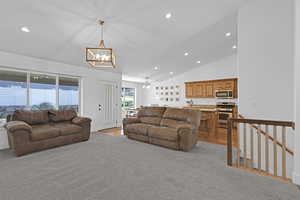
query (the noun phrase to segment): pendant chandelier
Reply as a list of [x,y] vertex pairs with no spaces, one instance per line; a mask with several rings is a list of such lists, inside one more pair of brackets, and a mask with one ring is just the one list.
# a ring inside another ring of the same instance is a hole
[[101,20],[99,21],[101,28],[101,39],[98,48],[86,48],[86,62],[95,68],[115,68],[115,56],[113,52],[112,48],[106,48],[104,44],[103,33],[103,27],[105,22]]
[[142,88],[146,89],[144,88],[149,89],[151,86],[151,84],[149,80],[149,77],[146,77],[146,81],[142,86]]

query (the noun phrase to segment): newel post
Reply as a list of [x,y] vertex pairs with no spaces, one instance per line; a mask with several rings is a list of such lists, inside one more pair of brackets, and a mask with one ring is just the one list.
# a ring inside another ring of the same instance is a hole
[[232,166],[232,159],[233,161],[232,156],[232,134],[233,130],[232,132],[233,126],[233,120],[230,118],[227,123],[228,123],[227,136],[227,164],[228,166]]

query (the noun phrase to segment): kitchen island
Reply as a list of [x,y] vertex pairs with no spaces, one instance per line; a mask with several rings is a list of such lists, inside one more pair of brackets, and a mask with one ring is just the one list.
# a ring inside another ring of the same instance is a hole
[[[186,106],[182,108],[187,109],[191,109],[198,110],[202,112],[202,116],[200,128],[198,134],[198,139],[201,141],[213,143],[218,144],[227,145],[227,128],[224,126],[220,126],[220,120],[219,122],[220,115],[219,117],[220,113],[218,110],[216,105],[194,105],[190,106]],[[236,129],[233,130],[235,130],[233,136],[233,143],[237,145],[238,138]],[[237,107],[235,107],[233,116],[237,116]]]
[[202,116],[201,120],[200,129],[201,133],[207,134],[206,135],[206,137],[212,137],[217,138],[218,136],[218,113],[215,105],[195,105],[191,106],[187,106],[182,108],[189,109],[198,110],[202,112]]

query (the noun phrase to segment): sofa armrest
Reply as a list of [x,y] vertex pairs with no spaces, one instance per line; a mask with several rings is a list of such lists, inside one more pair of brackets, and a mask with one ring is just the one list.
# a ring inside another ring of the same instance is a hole
[[11,121],[7,123],[3,126],[6,128],[9,142],[10,148],[14,150],[17,156],[22,155],[23,155],[23,151],[25,147],[26,150],[26,145],[30,143],[30,135],[32,132],[32,127],[26,123],[22,121]]
[[73,117],[72,123],[77,125],[81,127],[82,127],[81,136],[82,134],[82,139],[85,141],[89,139],[90,138],[91,130],[91,121],[93,121],[89,118],[85,117],[75,117],[74,119]]
[[91,119],[86,117],[76,117],[72,119],[72,123],[79,125],[86,123],[90,123],[91,121]]
[[179,138],[179,148],[184,151],[188,151],[191,150],[196,143],[197,141],[197,134],[195,134],[195,129],[193,125],[188,124],[186,125],[180,125],[176,127]]
[[32,127],[28,124],[22,121],[11,121],[7,123],[6,123],[4,127],[10,132],[23,131],[27,131],[31,133],[32,131]]
[[194,133],[195,127],[193,125],[189,124],[183,124],[176,126],[177,132],[181,132],[192,131],[190,132]]
[[129,124],[137,123],[141,123],[140,119],[138,118],[124,118],[123,121],[123,126],[125,126]]
[[141,123],[140,119],[138,118],[124,118],[123,121],[123,130],[125,135],[128,135],[128,129],[126,127],[127,125],[137,123]]

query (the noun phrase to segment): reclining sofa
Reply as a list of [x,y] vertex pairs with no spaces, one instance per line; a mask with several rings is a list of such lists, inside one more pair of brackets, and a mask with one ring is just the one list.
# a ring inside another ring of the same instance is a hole
[[61,111],[55,110],[46,110],[44,111],[15,111],[14,114],[8,117],[8,121],[4,126],[7,131],[10,148],[14,151],[17,156],[19,156],[38,151],[51,148],[74,143],[88,140],[90,136],[90,126],[91,120],[88,118],[78,117],[76,112],[73,110],[65,110]]
[[196,110],[175,108],[157,107],[143,107],[139,110],[136,118],[125,118],[123,121],[123,125],[124,133],[128,138],[152,144],[158,145],[172,149],[177,150],[188,151],[192,149],[197,142],[197,135],[200,124],[201,116],[201,112]]

